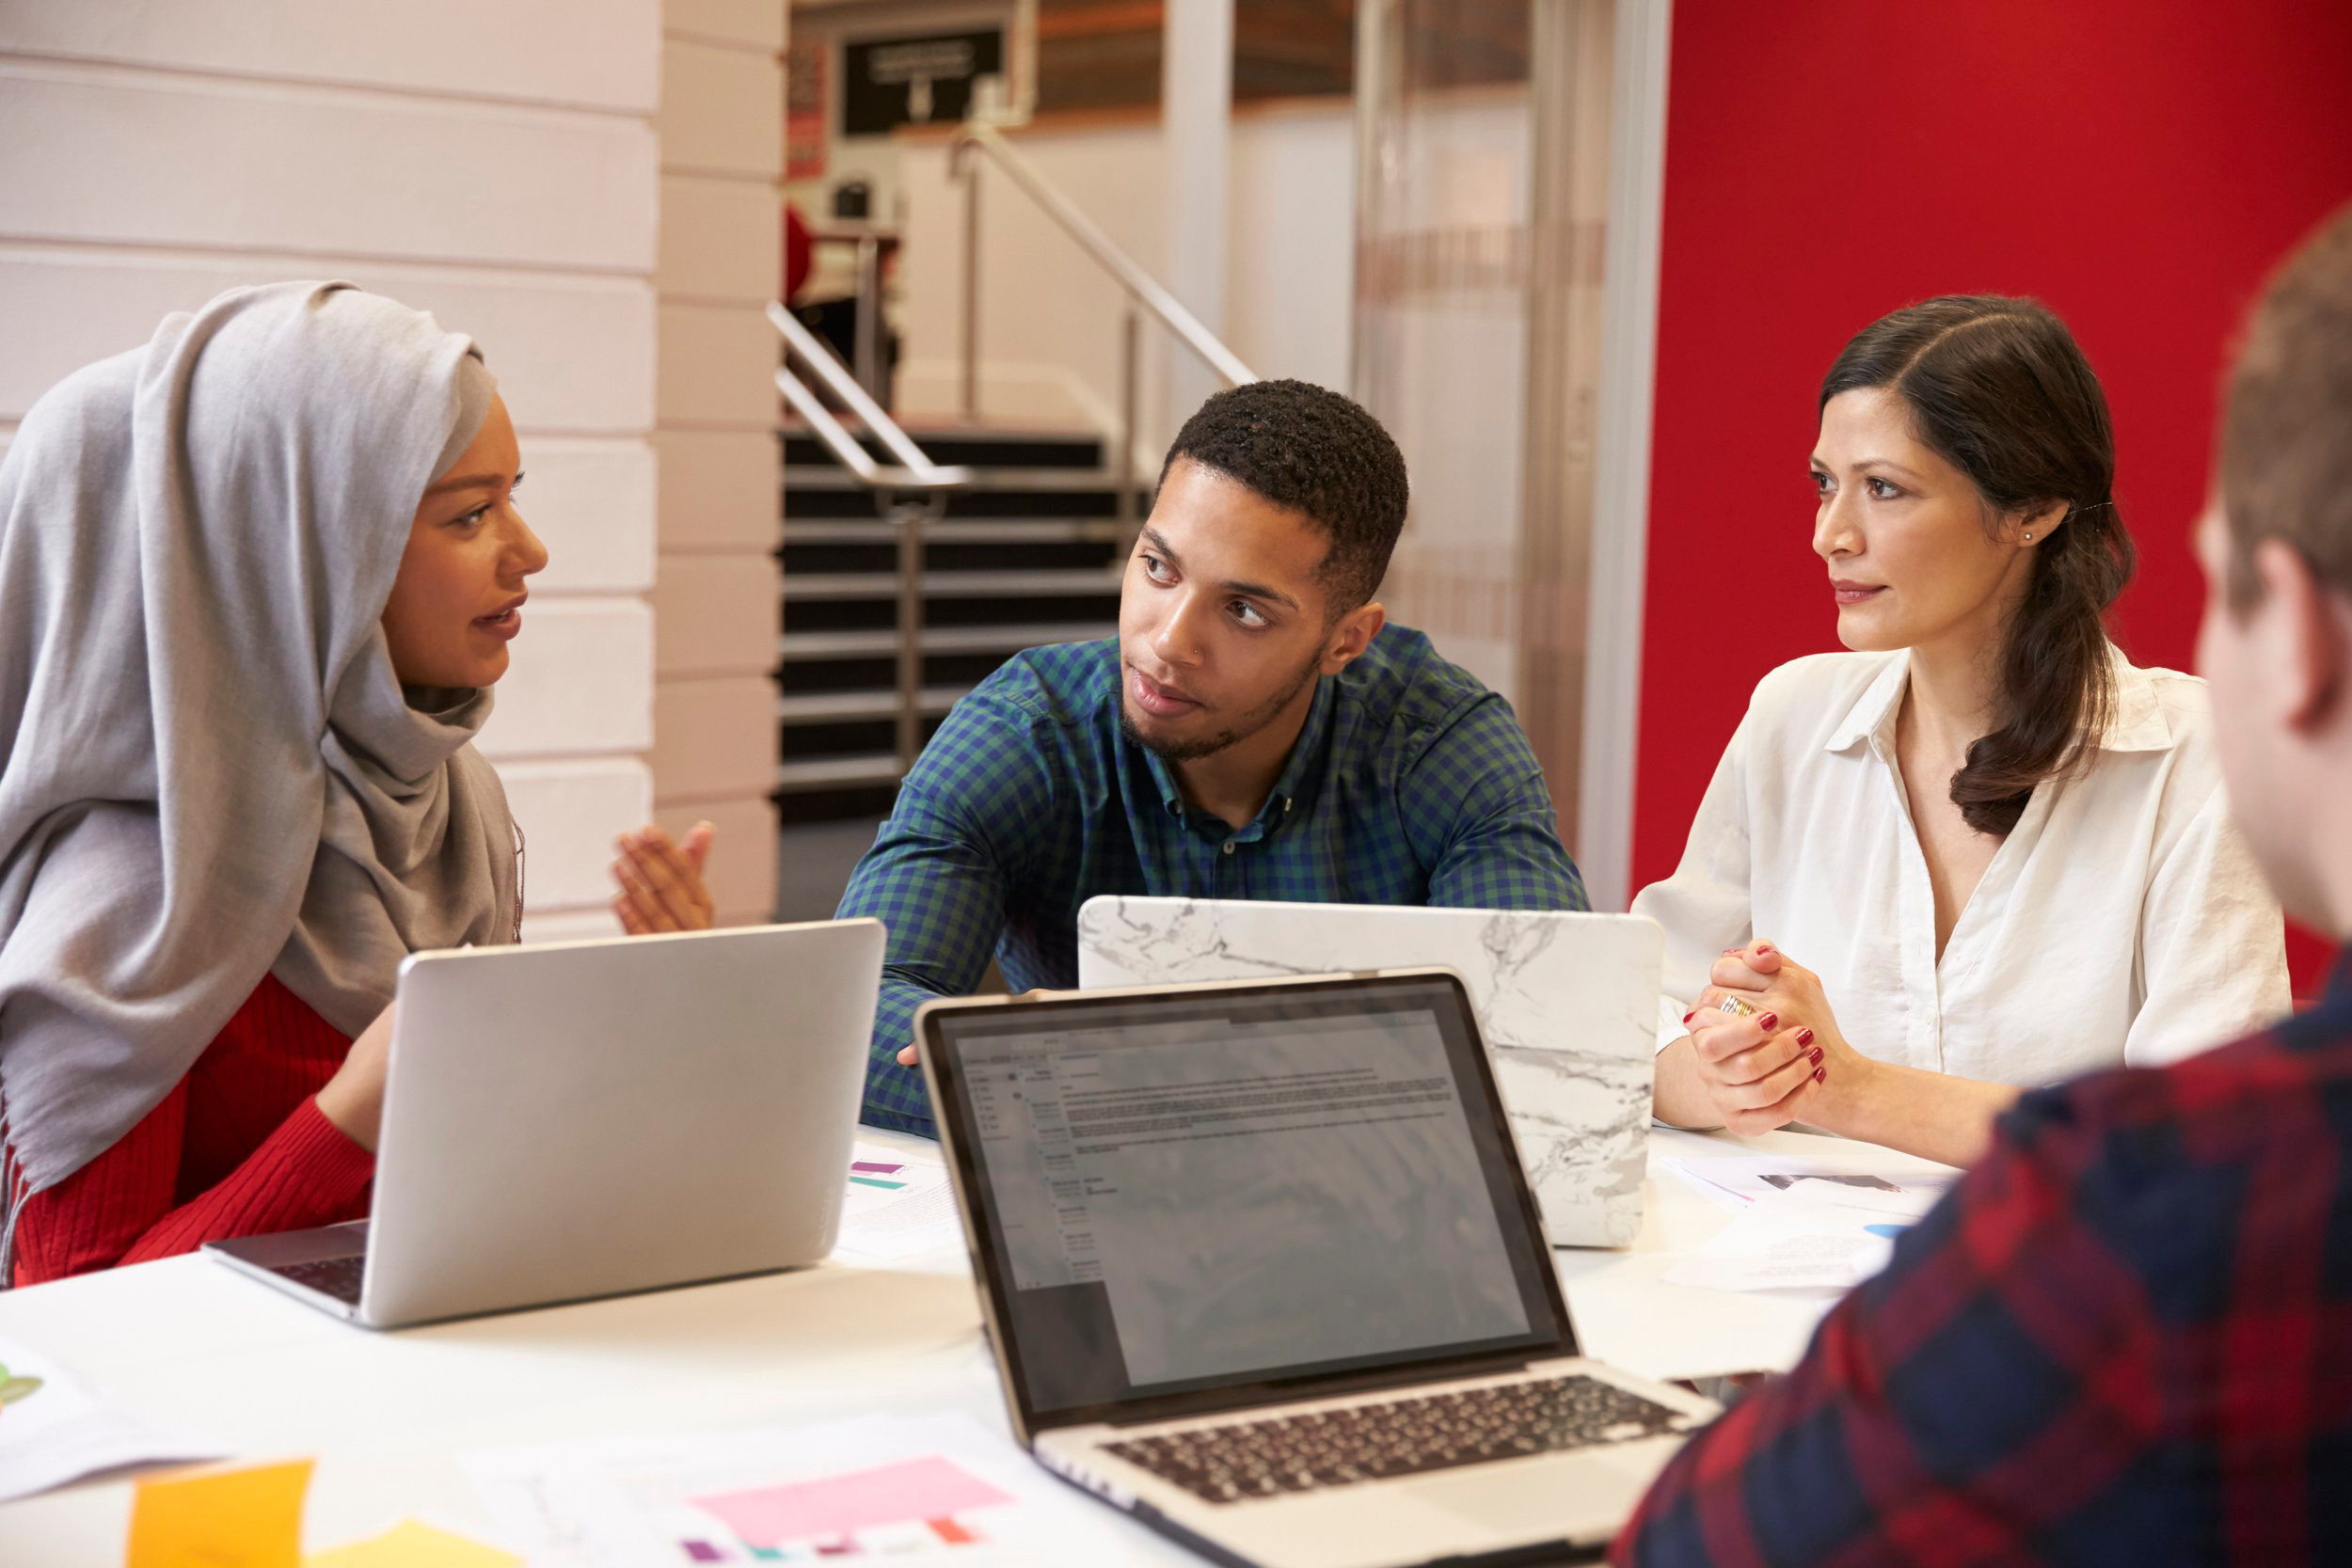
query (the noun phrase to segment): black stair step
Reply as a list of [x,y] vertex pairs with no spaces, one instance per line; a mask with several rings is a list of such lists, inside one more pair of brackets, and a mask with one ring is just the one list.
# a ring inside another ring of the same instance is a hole
[[[1105,569],[1111,562],[1110,550],[1101,544],[1079,543],[975,544],[957,539],[927,535],[922,562],[927,570],[944,572],[1009,572],[1045,569]],[[898,560],[897,542],[885,536],[867,544],[811,544],[788,541],[779,555],[786,569],[784,594],[788,602],[802,584],[827,574],[896,572]]]
[[[926,571],[921,578],[921,591],[926,600],[949,598],[988,599],[1118,595],[1122,574],[1101,565],[1092,567],[973,571]],[[899,586],[895,571],[811,573],[787,580],[786,600],[788,607],[828,600],[896,600]]]
[[[775,686],[786,695],[896,689],[897,663],[894,656],[798,659],[779,663],[771,674]],[[1003,650],[953,654],[926,654],[921,662],[921,678],[926,686],[969,689],[993,673],[1013,655]]]
[[[789,693],[778,697],[777,719],[787,723],[801,725],[869,721],[896,717],[898,697],[894,686],[825,692]],[[941,718],[971,689],[967,686],[930,686],[921,689],[918,711],[926,718]]]
[[[1061,622],[959,626],[926,624],[920,636],[925,656],[995,653],[1007,656],[1031,647],[1095,640],[1111,635],[1116,626],[1106,622]],[[839,630],[787,630],[779,637],[779,657],[787,662],[844,658],[894,657],[898,646],[895,628]]]
[[[1080,467],[1028,467],[984,470],[962,494],[991,491],[1116,493],[1118,478],[1094,466]],[[784,479],[788,492],[839,489],[865,495],[869,493],[857,478],[844,468],[829,466],[787,466]]]
[[[896,743],[895,715],[805,724],[778,722],[780,760],[787,764],[817,764],[841,758],[891,752]],[[936,730],[945,713],[925,715],[920,728],[925,740]]]
[[[964,518],[1051,518],[1112,519],[1117,513],[1116,488],[1104,485],[1092,488],[1034,490],[980,488],[947,494],[938,527]],[[787,476],[783,488],[783,509],[787,531],[796,524],[815,521],[880,520],[875,494],[861,488],[831,484],[802,486]],[[1146,488],[1138,493],[1136,515],[1139,519],[1149,513],[1151,494]]]
[[[949,514],[926,525],[926,545],[964,544],[1011,545],[1080,543],[1114,545],[1123,542],[1125,531],[1116,518],[1086,516],[1061,517],[982,517]],[[832,519],[790,518],[784,530],[784,547],[790,548],[804,545],[879,545],[895,548],[898,525],[878,515]]]
[[780,827],[787,829],[856,821],[870,825],[887,816],[898,791],[896,779],[884,784],[833,786],[813,785],[790,790],[771,790],[770,800],[775,808]]
[[780,763],[774,786],[778,793],[785,793],[893,784],[898,777],[895,752],[866,752]]
[[[1100,594],[1037,596],[991,594],[972,597],[931,597],[925,602],[922,619],[926,626],[957,627],[994,626],[1042,621],[1116,623],[1119,595],[1106,591]],[[793,631],[836,632],[890,628],[897,625],[896,594],[873,598],[796,598],[784,607],[783,625]]]
[[[933,463],[986,468],[1096,468],[1104,462],[1104,445],[1101,437],[1086,433],[949,430],[910,428],[907,434]],[[781,437],[787,467],[806,466],[819,469],[838,467],[831,452],[816,436],[788,428]],[[881,462],[897,461],[874,436],[860,433],[860,443]]]

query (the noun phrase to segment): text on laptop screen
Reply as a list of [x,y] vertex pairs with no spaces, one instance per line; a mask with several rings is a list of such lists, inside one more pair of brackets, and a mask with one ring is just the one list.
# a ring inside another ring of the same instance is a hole
[[1029,1409],[1044,1414],[1173,1393],[1560,1344],[1540,1271],[1550,1265],[1517,1196],[1515,1158],[1481,1085],[1475,1044],[1451,984],[1419,981],[968,1012],[946,1019],[957,1052],[956,1085],[981,1220],[990,1234]]

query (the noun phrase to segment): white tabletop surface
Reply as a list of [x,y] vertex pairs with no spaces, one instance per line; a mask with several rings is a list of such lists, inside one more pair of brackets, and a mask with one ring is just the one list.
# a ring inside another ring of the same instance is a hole
[[[418,1515],[495,1540],[493,1526],[453,1459],[470,1449],[580,1437],[824,1419],[875,1411],[965,1410],[1001,1430],[1006,1422],[965,1259],[951,1250],[890,1266],[833,1261],[811,1270],[389,1333],[357,1329],[199,1256],[183,1257],[0,1294],[0,1334],[56,1358],[102,1397],[216,1440],[241,1459],[318,1458],[306,1517],[307,1547],[317,1551]],[[1632,1249],[1556,1253],[1583,1351],[1635,1371],[1675,1378],[1786,1368],[1799,1356],[1822,1309],[1816,1301],[1668,1286],[1659,1277],[1728,1217],[1659,1164],[1665,1157],[1750,1150],[1822,1151],[1822,1140],[1788,1132],[1748,1141],[1661,1131],[1653,1133],[1645,1223]],[[89,1482],[0,1508],[0,1562],[114,1567],[122,1560],[131,1486],[119,1481]],[[1139,1563],[1199,1561],[1138,1527],[1117,1521]],[[930,1148],[919,1140],[861,1129],[872,1141]],[[1883,1169],[1926,1168],[1924,1163],[1887,1153]]]

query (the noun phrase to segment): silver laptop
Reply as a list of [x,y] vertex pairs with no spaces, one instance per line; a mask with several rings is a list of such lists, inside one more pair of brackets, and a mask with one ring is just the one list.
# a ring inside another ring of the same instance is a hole
[[1077,920],[1081,986],[1155,984],[1437,965],[1462,976],[1486,1043],[1550,1240],[1555,1245],[1624,1246],[1635,1240],[1643,1216],[1662,934],[1652,921],[1636,916],[1144,897],[1104,896],[1088,900]]
[[1605,1545],[1687,1429],[1713,1413],[1706,1400],[1582,1359],[1465,989],[1450,972],[1426,971],[929,1003],[916,1015],[922,1055],[1015,1435],[1055,1474],[1220,1561],[1269,1568],[1391,1568],[1435,1561],[1533,1561]]
[[369,1327],[384,1328],[799,1266],[825,1258],[834,1244],[876,1007],[884,936],[880,922],[858,920],[554,944],[426,953],[408,958],[400,973],[370,1221],[207,1244],[219,1260]]

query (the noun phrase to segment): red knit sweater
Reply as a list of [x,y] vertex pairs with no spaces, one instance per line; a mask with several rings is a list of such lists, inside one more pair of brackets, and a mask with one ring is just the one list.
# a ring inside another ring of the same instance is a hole
[[206,1241],[298,1228],[366,1216],[374,1158],[331,1124],[317,1108],[314,1097],[343,1061],[351,1042],[272,976],[265,978],[171,1093],[124,1136],[72,1177],[28,1199],[18,1221],[14,1282],[20,1286],[190,1251]]

